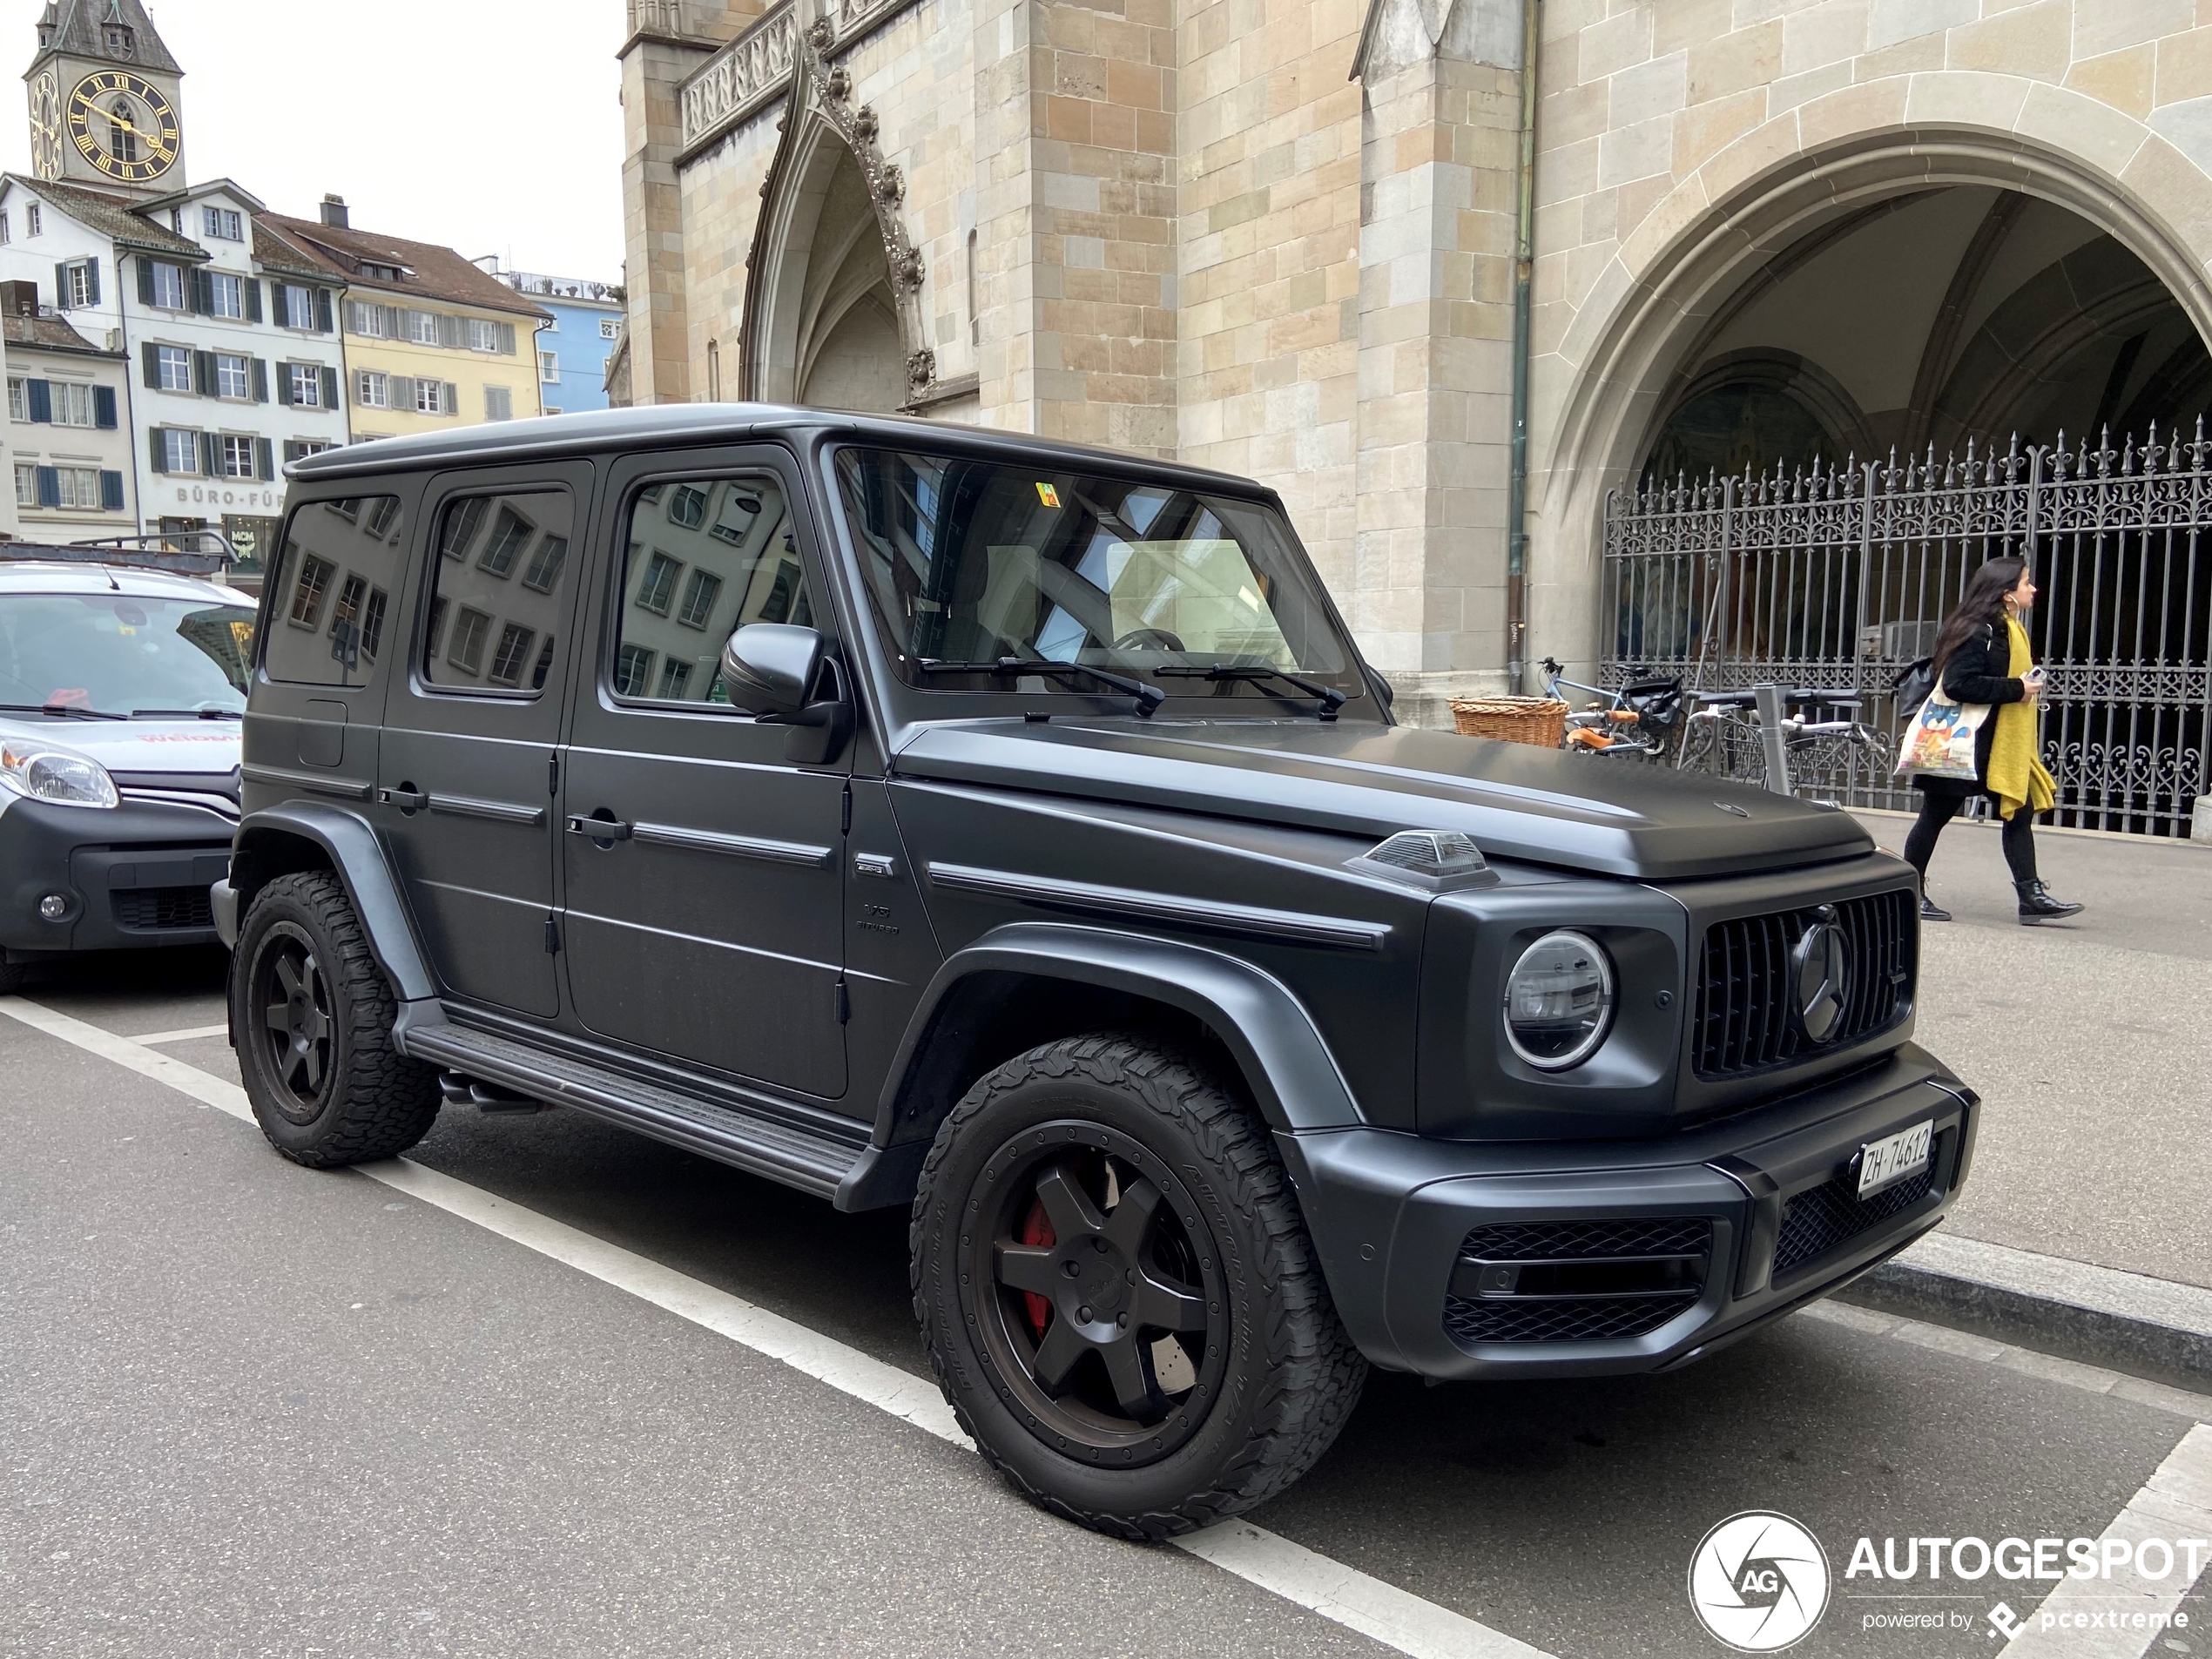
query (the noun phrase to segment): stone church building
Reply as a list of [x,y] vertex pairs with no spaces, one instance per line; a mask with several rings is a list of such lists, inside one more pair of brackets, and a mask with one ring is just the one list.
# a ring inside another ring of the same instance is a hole
[[1400,710],[1437,722],[1448,695],[1504,688],[1548,653],[1589,669],[1604,653],[1599,563],[1608,495],[1657,478],[2030,442],[2193,420],[2212,392],[2212,4],[2180,0],[629,0],[624,76],[630,392],[637,402],[763,397],[974,421],[1182,458],[1276,487],[1366,651],[1401,689]]

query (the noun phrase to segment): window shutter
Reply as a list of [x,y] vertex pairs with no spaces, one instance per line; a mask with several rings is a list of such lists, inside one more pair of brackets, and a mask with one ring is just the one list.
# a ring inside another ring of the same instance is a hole
[[103,429],[114,430],[118,426],[118,401],[115,390],[110,387],[96,386],[93,389],[93,398],[96,426]]
[[33,379],[26,381],[26,390],[30,420],[36,423],[51,423],[52,416],[51,381],[41,379]]
[[392,375],[388,378],[388,406],[395,409],[412,409],[415,402],[414,381],[411,376]]
[[387,338],[404,339],[403,314],[400,307],[388,306],[380,308],[384,314]]
[[248,276],[243,282],[244,306],[245,320],[258,324],[263,320],[262,284],[259,279]]
[[255,452],[255,475],[260,481],[273,482],[276,479],[272,442],[266,438],[256,438],[254,442]]
[[467,320],[448,314],[441,314],[438,326],[441,345],[449,348],[461,348],[466,345]]
[[158,347],[150,342],[141,347],[145,384],[149,388],[158,389],[160,385],[159,356]]
[[113,470],[101,470],[100,476],[102,507],[106,511],[122,511],[125,506],[123,473]]
[[441,412],[447,415],[458,415],[460,411],[459,399],[457,384],[451,382],[444,382],[442,388]]
[[313,293],[314,327],[317,332],[327,334],[334,332],[334,312],[331,294],[327,290],[317,288]]
[[143,305],[152,307],[155,302],[154,261],[141,256],[136,262],[137,270],[138,299]]
[[515,325],[510,322],[502,322],[497,325],[499,334],[499,349],[502,354],[514,355],[516,351],[516,333]]
[[101,261],[96,258],[84,261],[86,276],[88,306],[97,307],[102,304]]
[[56,309],[61,311],[66,311],[72,308],[71,304],[69,276],[70,266],[64,262],[55,265],[55,274]]
[[213,477],[219,476],[221,473],[219,437],[213,434],[202,432],[197,435],[200,464],[199,470],[204,476]]
[[337,409],[341,407],[340,396],[338,371],[334,368],[324,367],[320,371],[323,393],[323,405],[327,408]]
[[157,475],[166,474],[168,470],[165,447],[165,436],[164,428],[156,428],[149,429],[150,469]]
[[49,466],[36,467],[36,491],[37,505],[43,508],[59,507],[58,469]]
[[213,309],[212,277],[205,267],[192,266],[185,271],[189,309],[196,314],[211,314]]
[[250,381],[254,401],[258,403],[267,403],[270,400],[268,380],[268,366],[265,360],[254,357],[250,359]]
[[212,396],[216,395],[216,375],[213,353],[194,350],[192,354],[194,388],[201,395]]

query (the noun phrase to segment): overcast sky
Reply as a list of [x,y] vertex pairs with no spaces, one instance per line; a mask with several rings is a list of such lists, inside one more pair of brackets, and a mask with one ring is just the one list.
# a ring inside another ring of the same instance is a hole
[[[625,10],[621,0],[146,0],[149,12],[185,74],[183,88],[185,159],[193,183],[229,176],[273,210],[313,219],[326,192],[346,197],[356,226],[449,246],[469,257],[496,253],[514,268],[607,281],[621,278],[619,49]],[[0,0],[0,63],[29,65],[44,0]],[[29,172],[26,99],[20,78],[7,90],[0,133],[0,165]]]

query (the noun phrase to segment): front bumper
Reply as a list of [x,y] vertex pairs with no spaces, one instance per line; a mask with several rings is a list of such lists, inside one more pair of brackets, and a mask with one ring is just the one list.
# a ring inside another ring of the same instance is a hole
[[[14,799],[0,813],[0,948],[15,962],[82,951],[213,943],[218,939],[208,907],[208,887],[228,871],[230,830],[209,812],[128,801],[112,809],[78,808]],[[53,921],[40,915],[40,900],[56,894],[67,902],[62,916]]]
[[[1442,1379],[1623,1374],[1686,1363],[1854,1278],[1940,1221],[1969,1170],[1979,1100],[1923,1050],[1908,1043],[1887,1059],[1811,1091],[1655,1142],[1553,1144],[1447,1143],[1369,1128],[1278,1135],[1342,1317],[1360,1347],[1375,1364]],[[1935,1129],[1928,1176],[1861,1203],[1855,1195],[1853,1161],[1863,1144],[1930,1119]],[[1616,1257],[1522,1271],[1507,1240],[1561,1237],[1579,1225],[1578,1238],[1650,1238],[1649,1261]]]

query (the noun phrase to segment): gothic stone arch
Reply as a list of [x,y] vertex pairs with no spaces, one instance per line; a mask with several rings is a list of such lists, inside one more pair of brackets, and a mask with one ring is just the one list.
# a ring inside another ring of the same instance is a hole
[[934,355],[926,342],[920,297],[925,266],[897,212],[905,193],[901,170],[881,155],[873,111],[851,104],[848,72],[825,64],[827,30],[818,21],[795,52],[779,143],[760,190],[764,199],[747,264],[747,292],[739,336],[738,395],[748,400],[801,402],[813,392],[894,408],[928,392],[935,381]]

